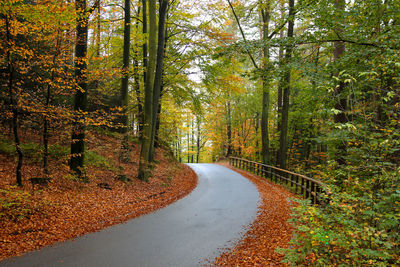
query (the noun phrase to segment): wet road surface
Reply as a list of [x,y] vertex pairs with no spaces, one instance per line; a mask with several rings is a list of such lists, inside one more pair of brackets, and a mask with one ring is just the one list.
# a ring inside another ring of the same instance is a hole
[[220,249],[230,247],[238,240],[255,217],[258,205],[259,197],[256,187],[241,175],[223,166],[212,164],[188,164],[198,175],[198,186],[186,197],[156,212],[108,228],[99,232],[88,234],[78,238],[73,241],[68,241],[14,258],[0,262],[0,266],[82,266],[87,267],[114,266],[138,266],[142,267],[173,266],[202,266],[207,259],[212,260],[220,253]]

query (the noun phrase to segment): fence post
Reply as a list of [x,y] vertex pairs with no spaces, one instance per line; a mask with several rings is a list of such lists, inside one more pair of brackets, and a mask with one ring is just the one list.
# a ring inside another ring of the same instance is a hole
[[[311,195],[312,203],[315,204],[316,195],[315,188],[315,183],[313,182],[311,182],[311,188],[310,192],[311,190]],[[312,194],[313,193],[315,194]]]
[[310,189],[310,181],[308,180],[306,180],[306,198],[309,198],[310,196],[310,191],[309,193]]

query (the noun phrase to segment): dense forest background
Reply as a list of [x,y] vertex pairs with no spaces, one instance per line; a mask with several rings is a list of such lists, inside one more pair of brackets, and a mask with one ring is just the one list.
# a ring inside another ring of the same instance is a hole
[[268,1],[214,0],[206,1],[162,0],[158,1],[110,0],[93,1],[5,0],[0,3],[0,94],[1,124],[4,130],[1,136],[1,151],[15,155],[16,183],[21,185],[24,179],[22,169],[25,156],[33,146],[20,140],[29,133],[35,133],[39,141],[35,143],[40,155],[35,175],[49,178],[48,160],[59,155],[54,139],[61,138],[71,173],[85,182],[86,133],[94,130],[120,133],[119,162],[129,161],[130,142],[141,143],[138,177],[147,181],[158,161],[154,159],[154,147],[165,147],[181,162],[212,162],[234,155],[298,172],[323,181],[330,196],[329,205],[317,208],[304,201],[294,210],[293,221],[298,232],[292,240],[294,248],[285,251],[287,261],[296,264],[307,262],[318,264],[349,264],[374,265],[399,264],[400,168],[400,76],[400,2],[393,0],[354,1],[336,0],[290,0]]

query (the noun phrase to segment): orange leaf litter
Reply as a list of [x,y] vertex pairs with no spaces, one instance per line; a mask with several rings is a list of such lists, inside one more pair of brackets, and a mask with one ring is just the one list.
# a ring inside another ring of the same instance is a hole
[[281,262],[283,255],[276,253],[275,250],[278,247],[287,248],[292,235],[292,228],[287,221],[290,216],[290,209],[291,205],[288,198],[295,196],[283,188],[282,186],[271,183],[267,179],[260,177],[230,166],[225,163],[223,165],[243,175],[256,185],[260,195],[261,201],[255,221],[250,225],[249,229],[235,247],[225,252],[214,260],[213,266],[288,266]]
[[[32,211],[28,217],[16,220],[1,218],[0,223],[0,260],[7,258],[21,255],[27,252],[70,239],[92,232],[98,231],[106,227],[149,213],[166,206],[190,193],[197,186],[197,175],[188,167],[166,159],[167,152],[159,149],[155,159],[160,162],[154,170],[154,175],[148,183],[135,179],[128,184],[115,179],[115,173],[97,168],[88,168],[87,173],[92,177],[89,184],[72,181],[68,176],[68,168],[58,161],[52,162],[51,171],[54,177],[49,186],[39,190],[33,190],[27,179],[37,173],[37,164],[33,163],[24,165],[23,174],[25,178],[23,191],[31,194],[30,200],[27,204]],[[0,154],[0,170],[2,174],[0,181],[0,189],[8,189],[14,182],[15,161]],[[128,177],[135,177],[137,173],[138,155],[139,151],[138,147],[134,147],[132,154],[133,162],[123,166]],[[108,152],[108,157],[114,159],[118,156],[117,152],[109,147],[103,146],[103,152]],[[101,182],[106,182],[113,190],[107,190],[96,185]],[[118,148],[118,142],[108,137],[108,144]]]

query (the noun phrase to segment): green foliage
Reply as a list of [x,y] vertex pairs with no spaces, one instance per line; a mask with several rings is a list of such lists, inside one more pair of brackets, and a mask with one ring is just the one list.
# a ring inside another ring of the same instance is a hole
[[[26,157],[35,159],[39,158],[41,150],[40,149],[39,144],[37,144],[33,142],[29,142],[21,144],[21,147],[23,152]],[[0,153],[6,154],[10,156],[11,156],[16,154],[16,150],[15,145],[12,141],[6,138],[0,138]]]
[[107,136],[115,138],[120,138],[121,136],[121,134],[115,131],[111,131],[110,129],[103,127],[91,127],[91,131],[92,130],[101,135]]
[[89,149],[85,155],[85,164],[91,166],[93,166],[109,170],[116,171],[117,171],[113,163],[106,158],[93,151],[90,150]]
[[30,207],[31,202],[30,198],[30,194],[22,190],[17,190],[16,187],[12,187],[8,189],[0,189],[0,219],[8,219],[17,220],[26,217],[30,215],[32,211]]
[[15,153],[15,145],[10,141],[6,139],[2,136],[0,136],[0,153],[10,155],[14,153]]
[[[25,156],[34,160],[40,160],[43,153],[43,147],[36,143],[32,142],[28,142],[20,145]],[[57,159],[64,158],[68,156],[70,152],[70,147],[64,146],[58,144],[54,144],[49,146],[48,150],[49,156]],[[16,152],[15,145],[12,141],[7,138],[0,137],[0,153],[5,154],[10,156],[15,155]]]
[[292,247],[281,251],[285,253],[285,261],[293,266],[304,265],[323,266],[332,265],[347,266],[351,265],[364,266],[392,266],[400,264],[400,174],[399,169],[397,172],[385,173],[381,175],[367,178],[363,181],[349,177],[346,181],[346,192],[341,192],[340,188],[332,186],[328,187],[329,194],[329,202],[320,206],[311,206],[309,201],[299,201],[299,205],[293,209],[293,216],[291,222],[295,228],[295,234],[291,241]]
[[54,144],[49,146],[48,152],[51,157],[59,159],[60,158],[64,158],[68,156],[69,156],[70,150],[70,148],[69,147],[56,144]]

